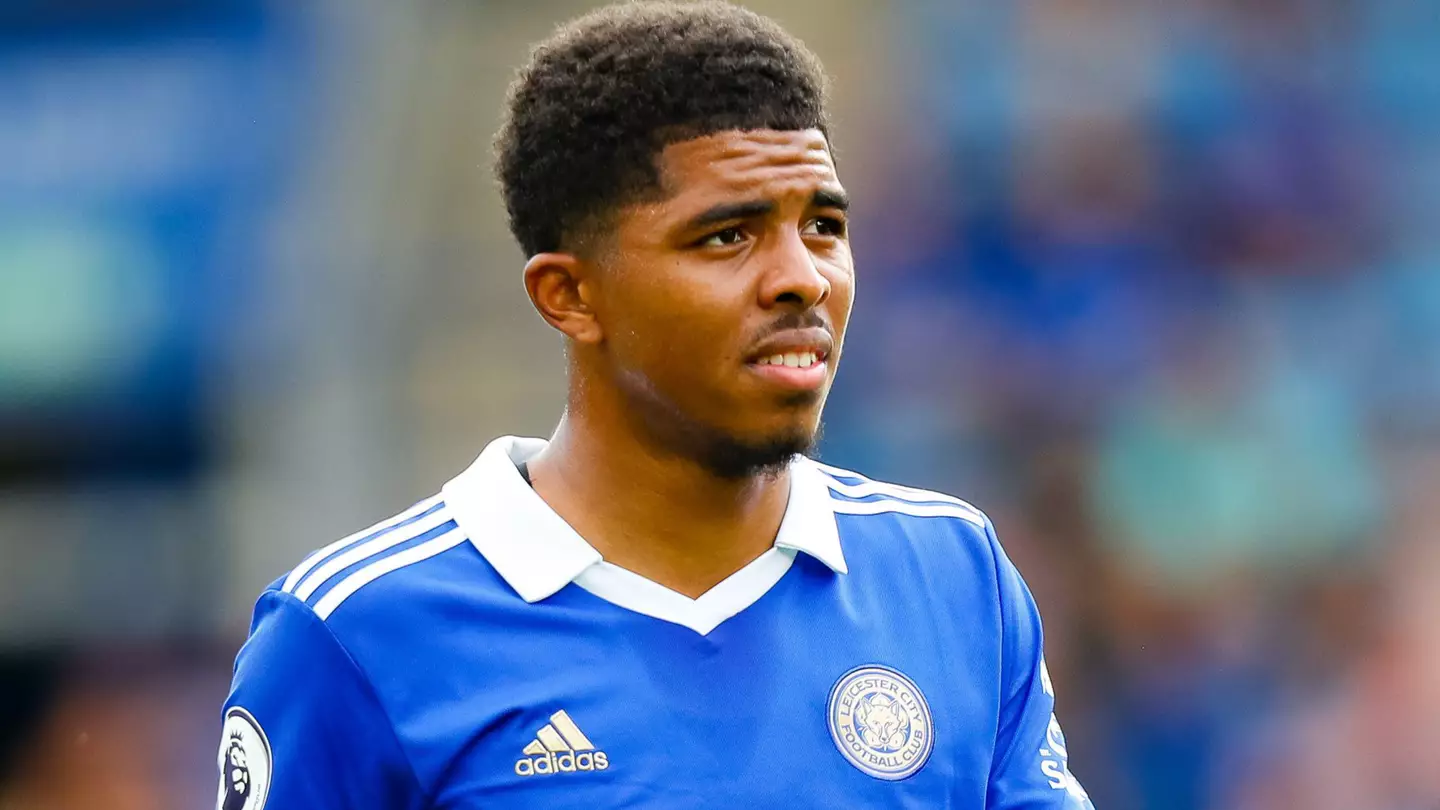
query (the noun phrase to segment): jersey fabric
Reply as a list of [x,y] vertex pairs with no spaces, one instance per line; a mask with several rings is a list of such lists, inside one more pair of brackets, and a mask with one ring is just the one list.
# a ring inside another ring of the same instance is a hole
[[508,437],[495,441],[436,497],[315,553],[261,595],[224,712],[217,807],[226,810],[565,808],[926,808],[1082,810],[1093,807],[1070,770],[1042,652],[1041,624],[1033,599],[980,511],[949,496],[874,481],[803,458],[790,465],[790,500],[773,548],[699,598],[691,599],[609,563],[543,502],[516,469],[545,443]]

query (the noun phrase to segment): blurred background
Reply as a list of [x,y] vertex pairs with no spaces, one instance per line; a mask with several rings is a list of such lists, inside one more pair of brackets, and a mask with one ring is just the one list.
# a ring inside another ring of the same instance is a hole
[[[1440,436],[1440,50],[1440,9],[1416,0],[751,0],[807,41],[831,71],[841,176],[854,197],[859,294],[844,365],[830,403],[822,457],[887,479],[957,493],[988,511],[1038,597],[1075,771],[1103,810],[1431,810],[1440,802]],[[548,434],[564,394],[559,341],[529,309],[487,157],[505,84],[533,41],[588,4],[545,0],[10,0],[0,4],[0,808],[188,808],[213,802],[219,709],[255,595],[308,551],[432,493],[497,433]]]

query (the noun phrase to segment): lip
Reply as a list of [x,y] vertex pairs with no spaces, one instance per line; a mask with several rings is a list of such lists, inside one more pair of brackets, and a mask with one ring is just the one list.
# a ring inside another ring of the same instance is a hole
[[[772,335],[758,345],[749,355],[746,365],[747,369],[771,383],[787,389],[798,391],[810,391],[823,388],[829,376],[828,362],[833,350],[833,340],[826,330],[818,328],[809,328],[783,331]],[[816,352],[818,360],[808,367],[792,367],[780,365],[760,364],[759,360],[773,355],[800,352]]]
[[827,361],[833,350],[833,339],[828,331],[822,328],[810,328],[786,330],[770,335],[747,354],[747,362],[753,364],[760,359],[778,354],[813,350],[822,356],[820,363]]

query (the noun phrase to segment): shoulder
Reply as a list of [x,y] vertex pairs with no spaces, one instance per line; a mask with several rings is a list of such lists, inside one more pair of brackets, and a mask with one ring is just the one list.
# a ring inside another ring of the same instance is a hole
[[[863,557],[888,574],[898,568],[903,587],[910,588],[924,578],[920,571],[940,572],[946,593],[968,597],[966,611],[982,603],[996,605],[1002,623],[1030,622],[1038,626],[1038,616],[1027,586],[999,540],[994,524],[984,512],[964,500],[939,492],[874,480],[854,471],[812,462],[825,480],[847,557]],[[854,568],[865,570],[864,563]]]
[[893,515],[914,518],[934,518],[958,521],[982,532],[990,531],[990,520],[980,509],[959,498],[940,492],[872,479],[860,473],[818,462],[812,460],[811,464],[830,492],[831,505],[836,515],[847,516]]
[[842,535],[851,536],[862,542],[901,541],[925,556],[958,552],[964,556],[991,563],[1000,552],[992,521],[983,511],[966,501],[945,493],[873,479],[858,472],[812,461],[811,466],[828,491],[830,505]]
[[438,582],[455,580],[467,573],[475,553],[442,496],[435,495],[383,520],[338,539],[307,555],[302,562],[267,589],[267,594],[282,594],[291,605],[303,605],[339,637],[336,628],[360,621],[370,624],[394,621],[402,625],[423,609],[423,597]]

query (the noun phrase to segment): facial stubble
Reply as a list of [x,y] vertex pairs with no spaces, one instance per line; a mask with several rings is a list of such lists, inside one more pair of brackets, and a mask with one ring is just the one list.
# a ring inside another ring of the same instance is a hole
[[[809,452],[818,442],[824,425],[819,424],[812,430],[802,426],[757,437],[743,436],[690,415],[641,375],[635,373],[622,383],[632,407],[631,414],[638,422],[637,426],[665,451],[689,459],[718,478],[725,480],[739,480],[752,477],[773,475],[783,471],[795,457]],[[784,410],[795,410],[821,406],[824,398],[824,391],[808,391],[786,395],[777,405]]]

